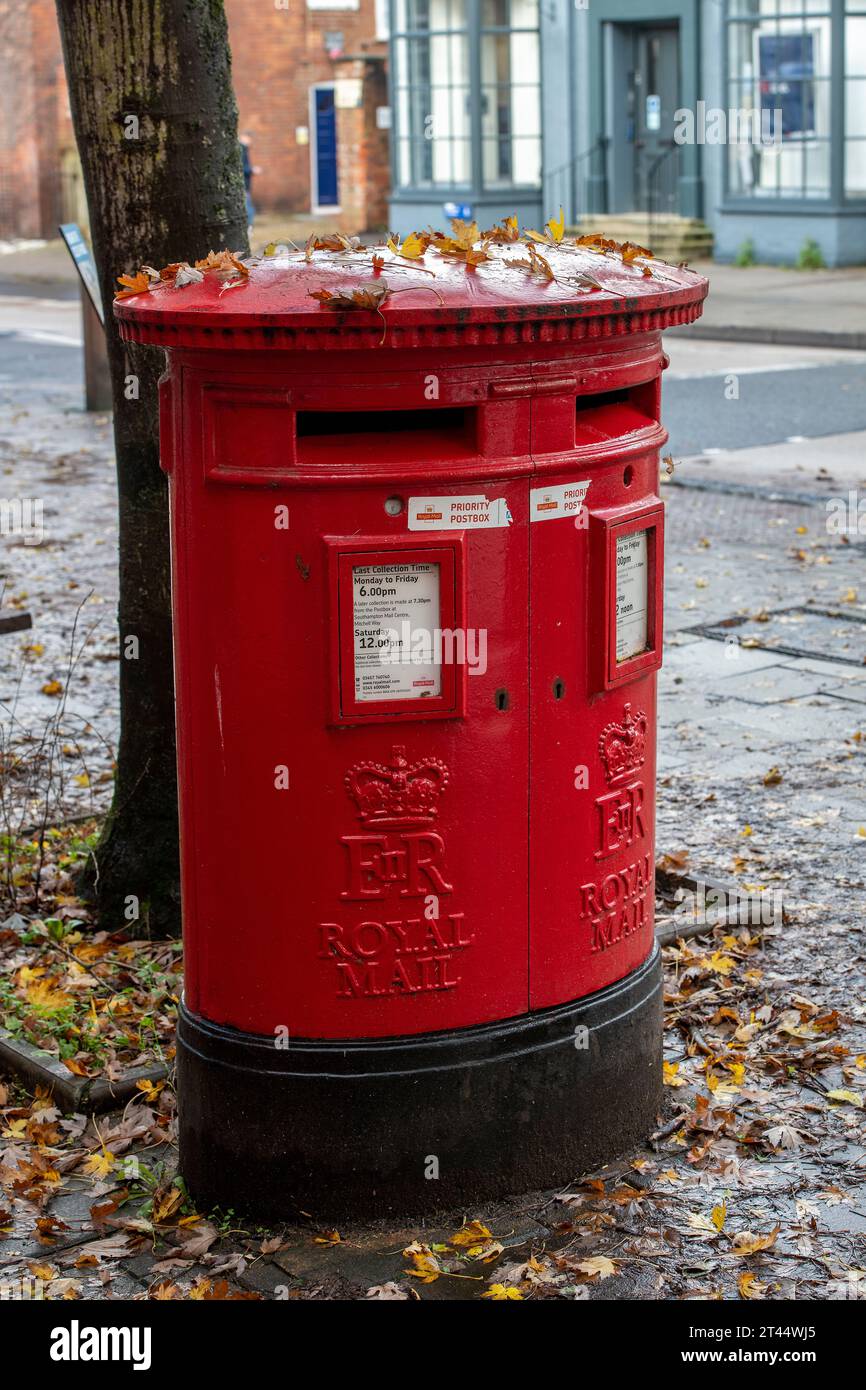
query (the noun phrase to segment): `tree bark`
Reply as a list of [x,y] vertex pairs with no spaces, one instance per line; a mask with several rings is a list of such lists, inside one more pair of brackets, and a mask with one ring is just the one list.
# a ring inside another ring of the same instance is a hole
[[120,734],[113,804],[84,879],[83,891],[96,905],[101,926],[114,930],[138,912],[137,931],[153,936],[176,935],[180,928],[178,831],[166,480],[158,467],[157,383],[165,362],[161,350],[121,343],[110,311],[119,273],[135,273],[143,262],[156,266],[204,257],[211,248],[247,252],[246,211],[226,20],[222,0],[56,0],[74,126],[82,164],[94,254],[102,288],[113,396],[119,513]]

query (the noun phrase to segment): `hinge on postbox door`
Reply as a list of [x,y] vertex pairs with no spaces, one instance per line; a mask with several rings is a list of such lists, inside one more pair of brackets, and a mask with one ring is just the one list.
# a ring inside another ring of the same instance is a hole
[[540,395],[560,394],[566,392],[576,392],[577,382],[575,377],[521,377],[490,383],[490,396],[495,397],[524,397]]

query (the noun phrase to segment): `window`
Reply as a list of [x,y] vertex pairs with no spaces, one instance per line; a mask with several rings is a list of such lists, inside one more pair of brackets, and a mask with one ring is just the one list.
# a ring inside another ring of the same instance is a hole
[[866,0],[846,0],[845,29],[845,117],[844,178],[846,196],[853,198],[866,198]]
[[483,185],[488,188],[504,184],[537,185],[540,181],[541,156],[538,0],[481,0],[481,108]]
[[[807,199],[866,199],[866,0],[726,0],[729,122],[752,110],[751,128],[757,136],[762,118],[771,138],[728,141],[728,191],[735,197]],[[830,155],[834,140],[844,146],[835,162]]]
[[394,42],[397,181],[400,186],[469,185],[471,177],[469,102],[469,43],[464,0],[397,0],[395,9],[397,37]]
[[[728,114],[728,186],[731,194],[740,197],[803,199],[828,199],[831,191],[831,0],[729,0],[727,30]],[[730,129],[735,122],[739,129],[735,138]]]
[[541,164],[539,25],[538,0],[394,0],[393,77],[396,181],[399,187],[477,190],[515,185],[539,185]]

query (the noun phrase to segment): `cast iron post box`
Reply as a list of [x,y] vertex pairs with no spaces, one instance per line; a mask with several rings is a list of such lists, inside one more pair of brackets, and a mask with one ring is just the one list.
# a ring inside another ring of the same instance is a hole
[[284,1216],[299,1208],[332,1216],[432,1209],[568,1180],[636,1140],[652,1125],[660,1099],[661,971],[653,933],[655,692],[662,651],[663,507],[659,497],[661,330],[698,317],[707,282],[654,260],[568,242],[536,252],[505,242],[474,267],[430,248],[414,262],[385,249],[279,253],[239,272],[206,271],[200,283],[164,283],[116,305],[124,339],[166,347],[169,367],[161,387],[161,451],[170,491],[186,979],[178,1032],[181,1168],[197,1199]]

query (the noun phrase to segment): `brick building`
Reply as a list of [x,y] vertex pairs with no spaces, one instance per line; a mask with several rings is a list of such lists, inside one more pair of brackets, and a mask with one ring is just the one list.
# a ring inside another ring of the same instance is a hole
[[[251,137],[251,161],[262,170],[253,182],[253,198],[258,212],[320,213],[347,233],[385,227],[389,179],[387,68],[387,0],[225,0],[241,129]],[[0,86],[0,238],[53,236],[59,220],[87,223],[53,0],[0,0],[0,60],[5,78]]]

